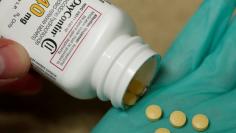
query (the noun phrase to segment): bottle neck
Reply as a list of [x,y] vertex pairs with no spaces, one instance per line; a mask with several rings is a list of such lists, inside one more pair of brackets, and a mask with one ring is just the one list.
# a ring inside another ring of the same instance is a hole
[[[110,100],[114,107],[125,108],[124,101],[124,97],[131,82],[134,78],[137,73],[145,64],[149,64],[150,60],[155,60],[151,67],[152,69],[147,70],[143,70],[144,77],[149,79],[139,79],[142,83],[145,88],[153,78],[157,67],[156,59],[157,55],[155,51],[151,50],[143,41],[140,37],[132,37],[128,35],[123,35],[115,39],[104,52],[98,61],[94,68],[92,79],[92,85],[97,93],[98,98],[104,101]],[[150,76],[145,76],[145,74],[148,75]]]

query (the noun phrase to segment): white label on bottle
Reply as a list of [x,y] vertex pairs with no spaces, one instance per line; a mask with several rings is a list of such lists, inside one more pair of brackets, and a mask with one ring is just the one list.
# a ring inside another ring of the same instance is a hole
[[70,30],[64,39],[60,46],[57,50],[50,62],[54,65],[59,69],[63,71],[66,66],[69,62],[71,57],[72,57],[76,50],[80,45],[83,41],[83,40],[86,36],[90,30],[102,14],[93,8],[89,6],[87,6],[85,10],[81,14],[77,21],[74,25]]
[[[98,1],[92,0],[15,0],[8,3],[8,7],[1,7],[0,11],[4,12],[4,20],[1,20],[0,35],[3,35],[4,37],[12,39],[24,45],[24,46],[28,51],[32,59],[32,64],[39,72],[53,80],[56,80],[59,73],[62,73],[66,68],[73,56],[82,44],[84,40],[101,16],[103,14],[95,8],[91,3],[101,4],[105,1],[97,0]],[[0,0],[1,4],[3,2]]]

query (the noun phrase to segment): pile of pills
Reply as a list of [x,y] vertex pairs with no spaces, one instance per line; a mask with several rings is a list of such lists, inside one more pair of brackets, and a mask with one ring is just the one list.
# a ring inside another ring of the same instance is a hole
[[[184,112],[180,111],[175,111],[170,114],[169,119],[170,124],[175,128],[181,128],[185,126],[187,122],[187,117]],[[192,119],[192,127],[197,131],[201,132],[206,131],[209,125],[209,121],[207,116],[203,114],[196,114]],[[159,120],[160,120],[163,114],[163,112],[160,106],[156,105],[149,105],[146,109],[145,113],[148,120],[152,122]],[[155,130],[155,133],[170,133],[171,131],[169,129],[165,128],[159,128]]]

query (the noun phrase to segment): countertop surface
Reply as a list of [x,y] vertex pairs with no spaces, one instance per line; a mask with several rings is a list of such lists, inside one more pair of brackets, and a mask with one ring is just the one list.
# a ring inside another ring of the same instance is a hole
[[[14,96],[0,95],[0,132],[3,133],[89,133],[99,120],[110,107],[110,103],[103,103],[98,100],[92,100],[84,101],[75,99],[69,96],[53,85],[45,81],[43,90],[38,94],[31,96]],[[125,10],[135,21],[139,33],[144,39],[150,45],[162,55],[164,54],[174,39],[181,30],[191,15],[192,15],[199,5],[201,1],[197,0],[121,0],[113,0],[113,3]]]

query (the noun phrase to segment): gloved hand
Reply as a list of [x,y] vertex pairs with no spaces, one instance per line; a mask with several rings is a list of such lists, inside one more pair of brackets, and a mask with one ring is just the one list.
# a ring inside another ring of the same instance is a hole
[[[197,132],[192,128],[191,121],[193,115],[200,113],[207,115],[210,121],[210,125],[206,133],[236,133],[236,17],[232,15],[236,4],[236,0],[205,0],[196,14],[194,15],[189,23],[174,43],[162,61],[161,64],[159,76],[157,77],[147,95],[133,107],[125,111],[113,108],[109,111],[96,127],[93,131],[93,133],[154,133],[155,129],[162,127],[170,129],[172,133],[192,133]],[[169,116],[171,112],[177,110],[181,110],[185,112],[189,121],[184,128],[178,129],[172,127],[169,122]],[[156,104],[161,106],[164,111],[164,116],[160,121],[154,122],[149,122],[145,116],[145,108],[151,104]]]

